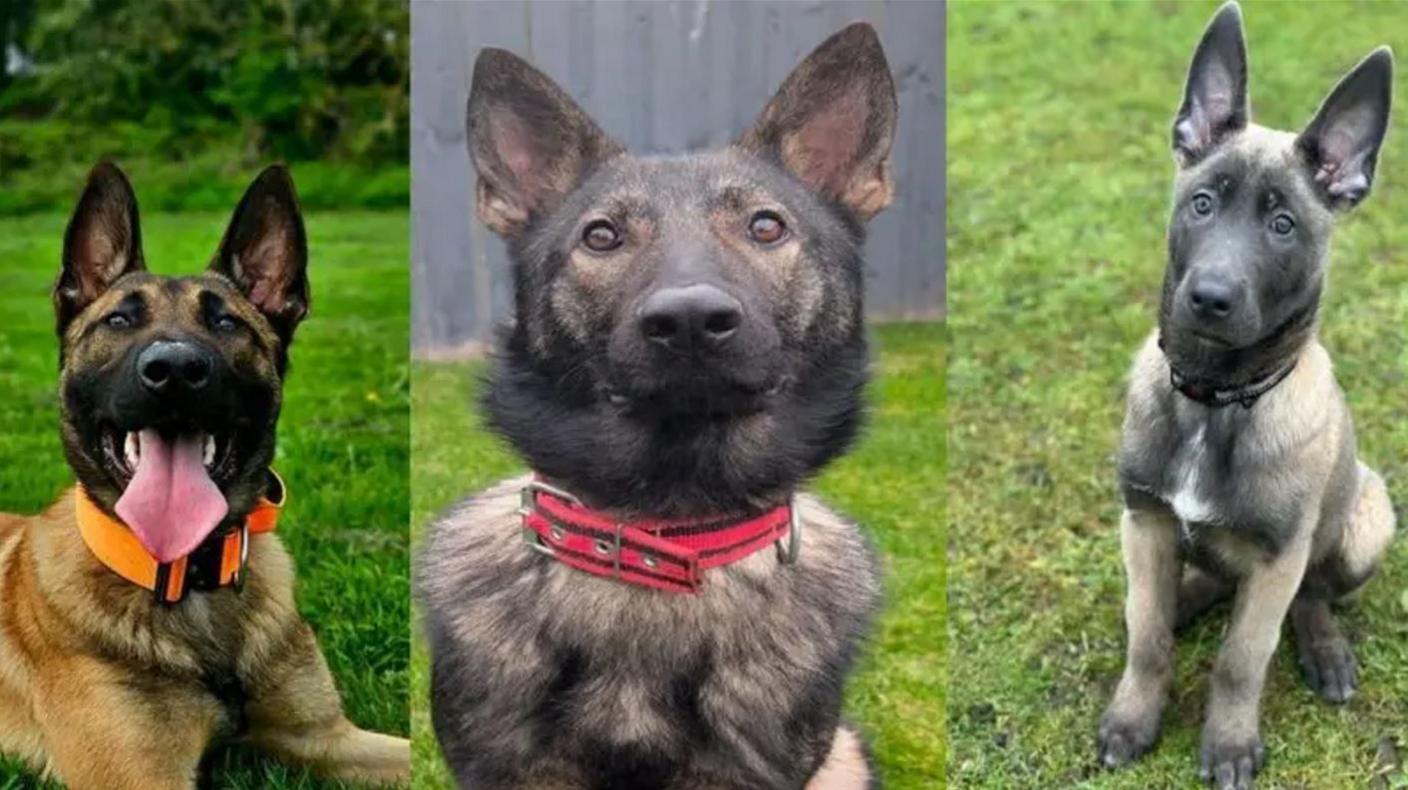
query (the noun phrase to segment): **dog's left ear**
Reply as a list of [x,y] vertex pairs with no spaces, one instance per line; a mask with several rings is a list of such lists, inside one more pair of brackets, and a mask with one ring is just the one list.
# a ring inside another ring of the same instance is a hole
[[311,302],[306,271],[307,247],[305,231],[293,182],[287,169],[276,165],[263,170],[248,189],[238,205],[210,268],[230,280],[268,320],[287,344],[297,325],[307,314]]
[[743,148],[778,163],[812,189],[852,209],[861,219],[869,219],[892,203],[895,189],[889,158],[895,132],[897,109],[894,84],[877,33],[868,23],[853,23],[824,42],[794,69],[749,131],[737,142]]
[[1379,150],[1386,134],[1391,103],[1393,58],[1388,46],[1376,49],[1343,78],[1324,101],[1313,120],[1297,139],[1297,146],[1304,156],[1322,196],[1333,209],[1347,209],[1356,205],[1370,192]]

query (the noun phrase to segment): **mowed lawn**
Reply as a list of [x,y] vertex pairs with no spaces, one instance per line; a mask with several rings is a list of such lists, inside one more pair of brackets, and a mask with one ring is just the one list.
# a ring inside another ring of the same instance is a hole
[[[939,324],[877,326],[874,332],[876,380],[871,389],[872,416],[868,430],[856,450],[830,467],[814,486],[835,507],[859,520],[884,558],[887,603],[848,696],[846,713],[868,736],[888,788],[933,788],[940,780],[944,749],[944,651],[943,468],[944,328]],[[481,424],[473,405],[484,363],[439,364],[417,363],[413,370],[413,530],[417,530],[450,504],[520,470],[522,465]],[[428,663],[423,644],[416,639],[412,666],[415,785],[420,788],[448,788],[454,786],[438,755],[428,709]]]
[[[298,607],[316,630],[354,723],[376,730],[404,734],[408,731],[407,676],[409,621],[407,527],[408,487],[408,219],[404,213],[314,213],[307,217],[313,309],[294,342],[275,465],[291,491],[279,534],[296,559]],[[49,291],[58,270],[65,216],[45,215],[0,221],[0,439],[0,511],[37,513],[73,481],[62,457],[57,427],[57,356]],[[195,273],[210,261],[229,214],[152,214],[142,216],[147,263],[157,273]],[[307,773],[269,761],[246,749],[229,749],[215,755],[215,785],[222,788],[301,788],[327,786]],[[0,765],[0,789],[27,785],[14,766]]]
[[[1179,639],[1175,686],[1157,748],[1134,767],[1111,773],[1096,766],[1095,726],[1124,665],[1123,578],[1117,523],[1120,509],[1112,458],[1122,417],[1127,365],[1155,319],[1164,263],[1164,234],[1171,184],[1170,127],[1192,51],[1216,4],[957,3],[950,7],[948,95],[949,439],[950,787],[1133,788],[1196,787],[1197,753],[1209,675],[1228,615],[1221,607]],[[1385,475],[1396,503],[1408,503],[1408,242],[1408,113],[1397,107],[1371,198],[1340,223],[1321,331],[1354,415],[1362,457]],[[1261,720],[1269,759],[1259,786],[1292,788],[1405,787],[1401,758],[1408,745],[1408,548],[1399,540],[1383,572],[1341,617],[1362,665],[1360,693],[1344,708],[1325,705],[1303,684],[1286,638],[1271,665]],[[1248,3],[1243,10],[1248,27],[1253,118],[1279,128],[1301,128],[1340,76],[1379,43],[1408,53],[1408,16],[1401,5],[1373,3]]]

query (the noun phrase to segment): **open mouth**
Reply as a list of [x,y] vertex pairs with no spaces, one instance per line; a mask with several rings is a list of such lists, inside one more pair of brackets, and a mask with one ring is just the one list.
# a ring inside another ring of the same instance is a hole
[[[124,486],[131,481],[139,468],[142,456],[143,434],[150,433],[162,434],[154,429],[145,429],[130,431],[123,431],[113,426],[103,428],[102,443],[106,463],[116,479]],[[233,467],[233,441],[228,437],[196,430],[188,431],[166,433],[180,442],[194,442],[199,444],[202,464],[211,479],[218,482],[227,479]]]
[[229,505],[217,481],[229,478],[233,465],[232,438],[189,428],[145,428],[130,432],[111,427],[102,432],[104,459],[123,490],[113,509],[143,545],[159,562],[171,562],[192,553],[228,514]]

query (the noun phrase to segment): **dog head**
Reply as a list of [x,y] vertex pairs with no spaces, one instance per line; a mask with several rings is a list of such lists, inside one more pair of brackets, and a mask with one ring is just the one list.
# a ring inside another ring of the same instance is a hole
[[266,168],[246,192],[206,273],[197,276],[165,278],[145,271],[136,196],[120,169],[106,162],[94,168],[65,234],[62,270],[53,294],[61,352],[61,419],[65,452],[78,480],[102,508],[123,518],[154,555],[182,556],[197,535],[227,518],[243,518],[265,490],[266,468],[272,459],[287,353],[296,326],[307,313],[306,238],[292,182],[283,167]]
[[[483,222],[508,240],[516,270],[516,317],[489,405],[492,418],[539,470],[603,492],[617,485],[575,479],[586,461],[560,445],[583,436],[555,438],[569,416],[590,424],[586,453],[605,452],[626,476],[644,472],[637,464],[657,465],[661,456],[646,449],[661,436],[673,437],[690,471],[707,462],[746,477],[738,461],[778,456],[786,477],[819,465],[850,438],[863,376],[862,262],[863,223],[889,204],[894,192],[888,159],[897,117],[893,83],[874,29],[858,23],[834,35],[796,67],[750,131],[724,150],[677,156],[632,156],[606,134],[552,81],[520,58],[501,50],[484,49],[476,64],[466,118],[470,150],[478,174],[477,211]],[[737,480],[712,487],[717,499],[733,501],[746,485]],[[644,476],[656,490],[672,489],[654,470]],[[559,426],[543,426],[547,411],[558,413]]]
[[1350,71],[1329,94],[1309,124],[1298,134],[1272,130],[1250,123],[1247,58],[1240,11],[1234,2],[1219,10],[1195,51],[1181,107],[1173,125],[1173,147],[1178,165],[1168,237],[1169,260],[1163,289],[1161,324],[1165,348],[1176,367],[1208,380],[1261,374],[1293,352],[1312,330],[1323,286],[1332,231],[1337,217],[1368,196],[1388,122],[1392,80],[1392,55],[1387,48],[1377,49]]

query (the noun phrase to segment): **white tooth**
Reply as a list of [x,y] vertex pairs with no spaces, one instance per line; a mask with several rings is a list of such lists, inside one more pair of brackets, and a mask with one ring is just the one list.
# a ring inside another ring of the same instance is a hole
[[204,446],[204,465],[211,466],[215,460],[216,448],[216,439],[211,435],[206,435]]
[[128,432],[125,437],[124,446],[124,453],[125,459],[130,468],[134,469],[138,466],[140,458],[140,447],[139,434],[135,432]]

